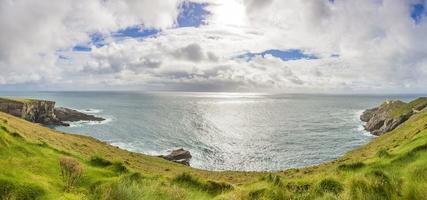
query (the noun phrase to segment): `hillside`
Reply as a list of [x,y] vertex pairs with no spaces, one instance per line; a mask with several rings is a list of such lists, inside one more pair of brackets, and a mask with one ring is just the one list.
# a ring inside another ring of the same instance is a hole
[[[238,172],[215,172],[195,169],[154,157],[126,151],[89,137],[58,132],[4,113],[0,113],[0,199],[180,199],[424,199],[427,195],[427,110],[416,113],[395,129],[377,138],[367,145],[349,152],[340,159],[317,166],[272,173]],[[61,161],[76,160],[81,171],[81,175],[71,187],[66,187],[61,174]],[[405,113],[407,109],[401,112],[393,111],[393,117],[398,117],[399,113]]]

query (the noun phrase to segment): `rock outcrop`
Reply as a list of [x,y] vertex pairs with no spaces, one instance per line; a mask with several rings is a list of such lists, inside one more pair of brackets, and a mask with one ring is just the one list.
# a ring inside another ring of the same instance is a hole
[[54,110],[55,102],[51,101],[40,100],[26,99],[16,99],[0,98],[0,111],[8,113],[17,117],[19,117],[31,122],[43,124],[48,125],[68,125],[57,119],[54,114]]
[[105,120],[105,119],[91,115],[86,114],[75,110],[61,107],[57,107],[59,108],[54,108],[54,113],[57,119],[64,122],[68,122],[85,121],[101,121]]
[[84,120],[91,121],[101,121],[105,119],[85,114],[71,109],[63,108],[55,108],[55,102],[51,101],[30,99],[6,98],[0,98],[0,111],[16,116],[31,122],[38,123],[45,125],[60,126],[69,126],[67,122],[71,122]]
[[164,156],[158,156],[165,159],[171,161],[185,165],[190,166],[190,161],[192,157],[190,152],[181,148],[180,149],[174,150],[168,155]]
[[407,103],[400,101],[387,101],[380,106],[375,108],[369,109],[364,111],[360,117],[361,121],[366,122],[364,126],[367,131],[374,135],[378,136],[393,130],[410,118],[414,114],[419,112],[427,107],[427,98],[419,98],[409,103]]

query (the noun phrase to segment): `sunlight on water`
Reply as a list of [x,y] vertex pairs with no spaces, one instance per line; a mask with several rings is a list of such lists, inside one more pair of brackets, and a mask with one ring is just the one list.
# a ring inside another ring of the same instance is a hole
[[[182,147],[189,150],[194,155],[190,165],[198,168],[214,170],[244,170],[248,171],[275,170],[313,165],[337,158],[346,152],[370,141],[373,137],[363,129],[359,116],[364,109],[377,105],[389,97],[378,96],[327,96],[305,95],[282,95],[227,93],[143,93],[121,92],[48,92],[50,93],[14,94],[9,96],[24,96],[54,100],[58,105],[77,109],[109,119],[101,123],[85,122],[73,123],[71,127],[57,127],[62,131],[89,135],[128,150],[154,155],[165,154],[171,150]],[[397,97],[408,101],[411,97]]]

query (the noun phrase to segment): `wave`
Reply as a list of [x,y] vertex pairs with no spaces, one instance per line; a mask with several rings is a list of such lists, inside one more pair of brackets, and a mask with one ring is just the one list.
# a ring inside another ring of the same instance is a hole
[[362,133],[364,136],[373,137],[378,137],[372,134],[368,131],[366,131],[364,126],[366,123],[360,120],[360,117],[365,110],[357,110],[355,113],[356,116],[359,123],[359,124],[356,129],[357,131]]
[[73,122],[65,122],[70,124],[70,127],[81,127],[87,125],[103,125],[109,123],[114,119],[113,117],[109,117],[101,116],[102,117],[106,120],[100,121],[93,121],[85,120]]
[[90,114],[95,114],[103,112],[103,110],[101,109],[87,108],[89,109],[74,109],[76,110],[83,113]]

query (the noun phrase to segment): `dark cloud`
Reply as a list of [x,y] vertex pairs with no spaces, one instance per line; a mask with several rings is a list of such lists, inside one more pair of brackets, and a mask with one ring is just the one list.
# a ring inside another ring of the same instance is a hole
[[172,53],[173,56],[178,59],[183,59],[195,62],[199,62],[203,60],[204,58],[204,52],[203,54],[202,49],[199,44],[194,43],[179,49]]

